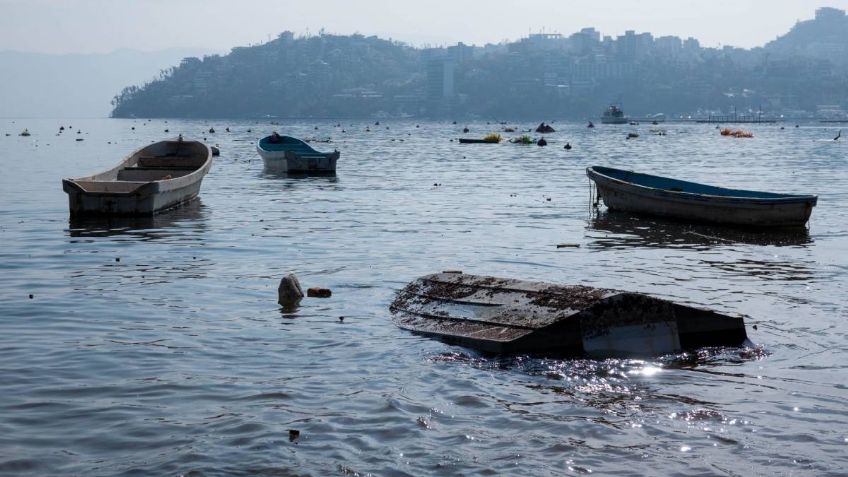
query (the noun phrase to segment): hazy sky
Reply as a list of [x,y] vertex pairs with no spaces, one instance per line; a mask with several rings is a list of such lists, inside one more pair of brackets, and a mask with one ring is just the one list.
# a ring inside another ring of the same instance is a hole
[[157,50],[173,47],[199,47],[225,52],[233,47],[263,42],[287,29],[299,34],[316,33],[323,27],[328,33],[376,35],[418,45],[443,45],[461,41],[478,45],[516,39],[540,31],[570,34],[583,27],[594,26],[605,35],[618,35],[628,28],[660,35],[694,36],[706,46],[731,45],[745,47],[760,46],[788,30],[798,20],[811,19],[819,6],[831,6],[848,10],[848,0],[532,0],[522,1],[496,0],[416,0],[205,0],[0,0],[0,50],[11,50],[56,53],[83,53],[106,52],[121,48]]

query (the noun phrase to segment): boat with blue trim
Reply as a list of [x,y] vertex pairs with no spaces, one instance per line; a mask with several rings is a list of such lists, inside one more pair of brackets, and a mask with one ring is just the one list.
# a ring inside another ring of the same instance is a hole
[[259,140],[257,150],[264,162],[266,170],[273,172],[319,174],[334,174],[336,170],[336,164],[340,154],[339,150],[329,153],[318,152],[302,140],[290,136],[280,135],[275,132]]
[[594,166],[587,168],[587,175],[596,184],[598,196],[610,210],[618,210],[689,221],[753,227],[798,227],[806,224],[817,201],[817,196],[788,194],[725,188],[607,167]]

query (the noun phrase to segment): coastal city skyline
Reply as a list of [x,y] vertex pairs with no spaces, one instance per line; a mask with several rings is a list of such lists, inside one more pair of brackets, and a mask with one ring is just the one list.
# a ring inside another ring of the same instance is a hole
[[[821,7],[848,8],[848,0],[764,1],[665,2],[650,0],[634,4],[612,0],[597,2],[525,2],[518,8],[506,1],[450,3],[439,0],[425,4],[395,5],[389,2],[375,1],[351,5],[333,0],[302,3],[254,1],[242,2],[237,6],[221,1],[201,2],[194,0],[176,2],[142,1],[111,2],[92,0],[79,2],[0,0],[5,14],[0,19],[0,50],[56,54],[80,54],[103,53],[125,48],[151,52],[173,47],[200,48],[223,53],[234,47],[263,44],[285,30],[305,37],[323,32],[340,35],[361,34],[396,40],[417,47],[446,46],[460,42],[477,46],[513,41],[538,33],[568,35],[590,26],[605,36],[617,37],[629,30],[661,37],[672,36],[697,39],[703,46],[749,48],[763,46]],[[186,17],[204,28],[185,28]],[[133,16],[134,22],[122,21]]]

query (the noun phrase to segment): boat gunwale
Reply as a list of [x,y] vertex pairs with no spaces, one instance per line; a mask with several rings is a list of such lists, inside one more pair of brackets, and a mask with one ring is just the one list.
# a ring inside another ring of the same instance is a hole
[[[114,167],[90,175],[71,178],[63,178],[62,182],[78,189],[80,193],[89,195],[112,196],[131,196],[136,194],[144,187],[155,183],[157,187],[156,192],[166,192],[176,190],[189,184],[196,182],[199,174],[201,179],[206,175],[211,167],[213,157],[211,147],[204,142],[196,140],[174,138],[155,142],[144,146],[133,151]],[[169,142],[190,143],[197,143],[206,148],[206,154],[204,162],[190,173],[169,179],[164,179],[145,181],[117,180],[117,174],[120,170],[136,165],[141,158],[144,150],[156,145]],[[102,191],[85,189],[81,183],[109,183],[138,184],[136,188],[126,191]],[[95,178],[114,172],[116,176],[114,180],[104,180]]]
[[[304,147],[310,151],[304,152],[293,151],[289,149],[268,149],[263,146],[263,142],[272,137],[269,135],[261,138],[257,141],[256,146],[259,151],[271,154],[288,153],[292,153],[299,156],[303,156],[318,155],[330,157],[340,152],[336,150],[332,152],[322,152],[317,150],[304,140],[296,138],[292,136],[283,135],[279,136],[284,140],[287,138],[297,141],[289,145]],[[285,144],[284,142],[279,144]]]
[[[814,195],[787,194],[743,189],[734,189],[687,181],[661,176],[636,172],[635,171],[602,166],[591,166],[586,169],[588,177],[600,186],[597,179],[600,178],[606,181],[606,185],[611,184],[627,186],[636,190],[650,192],[654,195],[668,196],[690,202],[697,198],[709,199],[712,203],[725,202],[732,202],[737,204],[741,202],[753,205],[784,204],[802,204],[811,202],[814,207],[817,203],[818,196]],[[640,176],[668,180],[682,184],[698,185],[731,192],[745,192],[767,194],[775,194],[780,197],[759,197],[732,195],[722,195],[672,190],[649,186],[617,178],[603,173],[599,169],[638,175]],[[710,202],[705,202],[698,201],[698,203],[709,204]]]

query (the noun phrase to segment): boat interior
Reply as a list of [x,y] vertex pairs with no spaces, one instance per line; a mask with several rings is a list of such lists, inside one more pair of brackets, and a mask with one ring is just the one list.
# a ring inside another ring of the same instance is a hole
[[717,196],[752,198],[789,198],[802,197],[796,195],[724,188],[663,177],[612,168],[596,166],[592,168],[595,172],[611,178],[641,186],[646,187],[677,192]]
[[271,136],[260,139],[260,147],[267,151],[290,151],[303,156],[316,155],[322,154],[303,141],[290,136],[279,136],[278,142],[271,142]]
[[[165,141],[148,146],[139,151],[118,167],[109,171],[89,177],[74,181],[86,190],[90,190],[94,187],[105,191],[104,187],[108,187],[109,192],[120,192],[134,189],[140,183],[165,180],[181,177],[192,173],[204,165],[208,159],[208,150],[204,144],[193,141]],[[112,182],[98,187],[93,184],[104,181]]]

